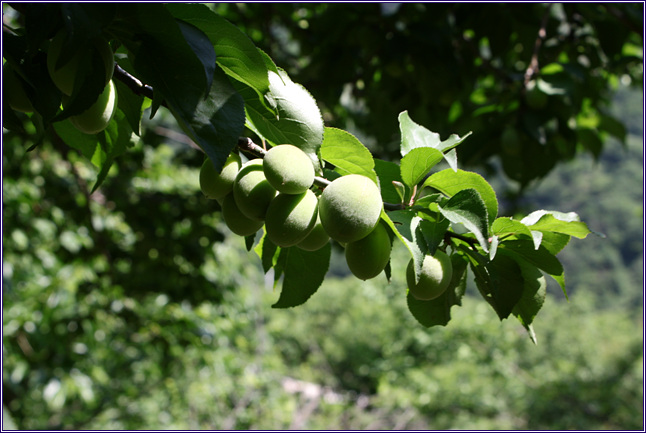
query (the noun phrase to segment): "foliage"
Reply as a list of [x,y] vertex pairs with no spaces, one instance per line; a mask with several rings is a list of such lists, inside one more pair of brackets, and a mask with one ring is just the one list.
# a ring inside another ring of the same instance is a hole
[[[584,237],[589,229],[573,214],[539,211],[522,220],[500,216],[498,197],[484,177],[457,168],[457,150],[480,132],[444,139],[413,121],[405,110],[399,115],[401,164],[375,158],[355,135],[323,125],[317,101],[235,27],[202,5],[144,5],[18,4],[24,25],[5,37],[4,58],[20,74],[36,113],[25,115],[4,109],[3,192],[3,370],[4,402],[21,428],[52,428],[329,428],[329,419],[338,419],[340,427],[529,428],[536,426],[634,428],[641,370],[633,319],[613,311],[585,322],[565,306],[544,299],[543,285],[534,285],[539,267],[563,287],[563,268],[555,255],[571,236]],[[265,238],[240,240],[226,230],[218,203],[199,194],[198,172],[206,154],[219,169],[236,146],[251,158],[263,155],[241,133],[273,145],[286,141],[303,148],[327,179],[358,172],[379,182],[386,207],[381,217],[397,240],[386,280],[333,279],[340,263],[337,243],[311,254],[294,248],[279,249]],[[99,34],[108,37],[116,51],[119,106],[111,125],[98,135],[80,134],[65,120],[90,105],[100,90],[89,63],[65,110],[60,110],[61,95],[42,70],[48,39],[63,26],[73,31],[72,46]],[[439,247],[451,251],[460,271],[449,292],[436,303],[407,303],[403,274],[391,271]],[[534,339],[532,325],[542,323],[539,349],[487,316],[473,295],[482,294],[500,318],[516,316]],[[159,123],[184,130],[193,147],[159,141],[159,132],[178,137]],[[508,388],[520,369],[540,379]],[[572,400],[572,411],[555,411],[550,402],[559,398]],[[303,306],[269,314],[266,306],[291,307],[310,300]],[[446,325],[453,315],[450,327],[428,329],[420,325]],[[535,314],[545,304],[546,317]],[[281,283],[280,295],[269,290]],[[573,391],[586,386],[587,396]]]
[[[394,186],[400,198],[394,203],[386,203],[380,218],[411,253],[415,280],[419,279],[424,256],[449,248],[457,265],[455,273],[443,295],[431,301],[409,300],[411,312],[425,327],[449,322],[451,306],[460,304],[467,268],[458,264],[467,261],[480,292],[502,320],[513,314],[536,340],[531,325],[544,300],[541,271],[554,278],[565,292],[564,271],[556,256],[572,236],[583,238],[590,232],[574,213],[536,211],[520,221],[499,217],[496,194],[486,181],[474,173],[458,170],[456,149],[470,133],[462,137],[453,134],[446,140],[413,121],[405,110],[399,115],[401,163],[398,170],[385,163],[377,164],[368,149],[349,133],[324,126],[315,99],[237,29],[203,5],[82,4],[50,6],[26,5],[22,10],[26,26],[7,37],[6,60],[25,78],[26,92],[36,110],[30,117],[42,139],[53,124],[57,138],[82,152],[100,171],[92,192],[103,183],[116,157],[124,152],[137,134],[146,96],[151,97],[151,116],[164,105],[189,137],[203,150],[219,172],[236,147],[261,157],[266,152],[248,147],[250,140],[238,139],[245,125],[271,146],[290,143],[308,154],[318,173],[334,177],[352,174],[367,176],[381,186],[382,196],[391,195]],[[94,68],[79,68],[71,95],[62,112],[59,108],[62,95],[42,71],[44,51],[51,33],[67,30],[69,46],[83,46],[99,35],[113,42],[118,60],[114,76],[128,87],[121,89],[117,114],[106,129],[94,135],[80,133],[70,126],[69,117],[87,108],[105,84],[105,74],[96,74]],[[321,286],[330,258],[330,247],[314,251],[278,247],[264,236],[257,249],[266,272],[273,268],[275,283],[282,281],[283,291],[275,308],[293,307],[304,303]],[[20,130],[18,115],[9,110],[7,126]],[[428,176],[438,163],[445,159],[450,168]],[[234,194],[242,212],[247,213],[239,201],[236,181]],[[460,225],[466,232],[457,234],[451,225]],[[316,185],[321,189],[330,181],[322,180]],[[247,236],[248,249],[253,242],[253,236]],[[387,266],[386,275],[390,278],[391,267]]]
[[[629,83],[641,88],[643,80],[643,5],[639,3],[614,5],[569,3],[542,3],[526,4],[484,3],[302,4],[256,4],[214,4],[216,11],[239,25],[266,52],[310,90],[322,108],[327,124],[362,134],[380,159],[398,159],[399,139],[396,115],[408,109],[412,118],[445,136],[455,132],[461,135],[473,130],[475,135],[457,149],[462,162],[467,168],[487,164],[491,156],[500,155],[506,175],[523,185],[546,175],[558,162],[565,161],[584,151],[598,157],[606,137],[613,136],[623,142],[626,134],[624,119],[608,112],[608,104],[618,82]],[[532,108],[525,96],[529,87],[537,82],[536,90],[548,103]],[[503,137],[508,129],[514,130],[517,143],[505,144]]]

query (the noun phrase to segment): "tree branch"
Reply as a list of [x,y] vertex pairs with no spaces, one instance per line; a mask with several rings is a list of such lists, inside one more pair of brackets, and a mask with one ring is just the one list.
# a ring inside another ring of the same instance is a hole
[[535,41],[534,47],[530,63],[524,74],[524,87],[526,87],[531,79],[538,73],[539,69],[538,55],[543,42],[546,36],[546,27],[550,12],[552,6],[548,6],[546,9],[541,21],[541,26],[539,29],[537,37]]
[[[126,85],[134,94],[152,99],[154,91],[152,87],[143,83],[138,79],[129,73],[117,64],[115,64],[114,77]],[[237,146],[240,151],[248,155],[255,157],[263,158],[267,152],[263,147],[253,142],[253,140],[247,137],[238,137]],[[316,176],[314,180],[314,184],[323,189],[331,183],[327,178]],[[404,209],[404,205],[384,202],[384,208],[387,210],[397,210]],[[202,150],[196,144],[191,146]],[[161,105],[166,106],[164,102]]]

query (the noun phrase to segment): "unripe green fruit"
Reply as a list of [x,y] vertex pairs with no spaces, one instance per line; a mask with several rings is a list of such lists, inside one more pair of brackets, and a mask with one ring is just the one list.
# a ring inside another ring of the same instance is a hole
[[323,226],[330,237],[339,242],[354,242],[366,236],[374,229],[378,222],[383,208],[383,204],[378,186],[369,178],[361,175],[351,174],[336,179],[324,189],[319,201],[319,213]]
[[7,63],[3,63],[3,83],[2,88],[4,92],[4,97],[11,108],[17,111],[26,112],[26,113],[35,111],[32,104],[24,90],[23,83],[21,79],[11,66]]
[[238,153],[232,152],[228,157],[220,173],[217,172],[211,160],[207,157],[202,165],[199,176],[200,187],[202,192],[207,198],[212,199],[220,200],[229,194],[232,190],[235,178],[241,166],[241,160]]
[[266,179],[263,170],[263,159],[254,159],[244,164],[236,176],[233,187],[233,194],[239,209],[247,218],[260,221],[264,220],[269,205],[276,195],[276,191]]
[[450,257],[441,250],[437,250],[434,256],[426,255],[423,260],[419,282],[415,283],[415,278],[414,263],[412,258],[408,265],[406,273],[406,277],[409,290],[413,297],[420,300],[432,300],[442,295],[447,288],[452,278],[452,265]]
[[538,86],[536,81],[532,80],[527,84],[526,91],[526,95],[525,95],[528,106],[534,109],[539,110],[543,108],[547,105],[548,99],[548,95],[541,90]]
[[391,241],[387,231],[383,224],[377,224],[374,230],[365,237],[357,241],[348,243],[345,249],[345,253],[346,261],[351,272],[359,279],[366,280],[377,276],[382,272],[390,260],[391,248]]
[[[57,63],[67,36],[67,32],[61,29],[52,40],[47,55],[47,67],[51,78],[54,83],[61,91],[67,95],[71,95],[73,91],[79,65],[82,59],[89,54],[89,50],[82,50],[72,56],[68,62],[57,68]],[[101,57],[105,66],[106,85],[111,80],[114,69],[114,56],[109,44],[104,38],[97,38],[93,43],[89,49],[96,49]]]
[[78,115],[69,117],[72,124],[79,130],[87,134],[95,134],[104,130],[108,125],[112,119],[116,111],[117,105],[117,91],[112,81],[110,81],[98,98],[96,102],[91,105],[87,110]]
[[240,236],[248,236],[257,232],[263,225],[262,221],[253,220],[248,218],[241,212],[236,203],[233,194],[228,194],[224,199],[222,203],[222,214],[227,227],[234,233]]
[[520,154],[521,150],[520,138],[518,132],[514,128],[510,127],[506,127],[503,131],[501,138],[501,148],[503,152],[511,156],[517,156]]
[[318,200],[315,194],[311,190],[307,190],[303,193],[299,194],[289,194],[279,193],[271,202],[267,211],[265,221],[265,227],[268,238],[275,244],[281,247],[289,247],[295,245],[301,241],[311,232],[317,220],[317,214]]
[[270,149],[265,156],[263,165],[266,178],[269,182],[277,191],[288,194],[298,194],[302,193],[311,187],[313,183],[315,174],[313,165],[307,154],[297,147],[292,145],[279,145]]
[[327,244],[330,240],[329,236],[321,224],[320,217],[317,218],[316,222],[313,228],[307,236],[295,246],[299,248],[306,251],[316,251],[320,249]]

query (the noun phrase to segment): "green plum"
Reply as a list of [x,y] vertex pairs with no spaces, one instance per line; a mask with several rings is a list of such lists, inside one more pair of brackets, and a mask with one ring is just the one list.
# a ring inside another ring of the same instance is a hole
[[226,160],[221,172],[217,172],[211,160],[207,157],[202,165],[199,176],[199,180],[201,191],[207,198],[212,199],[220,200],[226,196],[232,191],[235,178],[241,167],[241,159],[238,153],[232,152]]
[[279,192],[290,194],[299,194],[304,192],[312,186],[315,174],[312,162],[306,153],[296,146],[284,144],[273,147],[265,154],[263,166],[265,175],[270,184]]
[[322,225],[331,238],[342,243],[354,242],[366,236],[373,231],[379,220],[383,208],[383,204],[379,188],[372,180],[365,176],[356,174],[351,174],[335,179],[325,188],[319,200],[319,213]]
[[239,209],[246,217],[255,220],[260,221],[264,220],[269,205],[276,195],[276,190],[267,180],[263,171],[263,159],[253,159],[242,166],[235,178],[233,188],[233,194]]
[[223,199],[222,206],[222,214],[226,225],[232,232],[240,236],[248,236],[254,234],[263,226],[263,222],[248,218],[241,212],[236,203],[234,196],[230,193]]
[[71,123],[79,130],[87,134],[95,134],[104,130],[108,125],[116,112],[118,96],[116,88],[111,80],[95,102],[85,111],[69,118]]
[[306,251],[316,251],[328,244],[330,240],[329,236],[321,224],[320,217],[317,216],[317,220],[313,228],[307,236],[301,241],[295,245],[299,248]]
[[307,189],[304,193],[298,194],[290,194],[280,193],[271,201],[266,214],[265,223],[265,227],[268,238],[275,244],[281,247],[289,247],[297,244],[306,238],[306,236],[312,231],[317,220],[317,214],[318,200],[315,194],[311,190]]
[[357,241],[348,243],[345,249],[345,255],[346,261],[351,272],[358,278],[364,280],[376,277],[382,272],[390,260],[391,248],[391,240],[386,228],[383,224],[379,223],[372,232],[365,237]]
[[423,260],[420,277],[418,282],[415,281],[414,263],[412,259],[409,263],[406,272],[406,278],[409,290],[413,297],[420,300],[432,300],[442,295],[447,288],[452,278],[452,263],[450,257],[441,250],[437,250],[434,256],[430,255],[426,255]]

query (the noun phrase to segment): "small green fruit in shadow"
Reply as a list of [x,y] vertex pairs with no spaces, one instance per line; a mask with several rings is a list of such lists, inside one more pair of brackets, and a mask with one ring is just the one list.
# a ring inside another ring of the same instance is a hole
[[111,48],[107,40],[100,38],[95,39],[91,45],[87,50],[82,50],[74,54],[69,61],[62,65],[56,65],[59,59],[68,33],[64,30],[60,30],[52,40],[47,55],[47,67],[51,78],[55,85],[66,95],[71,95],[73,91],[79,65],[84,56],[87,56],[91,50],[96,50],[101,57],[105,66],[106,85],[112,79],[114,68],[114,56]]
[[296,146],[284,144],[276,146],[270,149],[265,156],[263,165],[265,175],[270,184],[279,192],[290,194],[299,194],[304,192],[312,186],[315,174],[312,162],[306,153]]
[[323,226],[330,237],[336,241],[348,243],[356,241],[368,235],[374,229],[378,222],[383,208],[383,204],[378,186],[368,177],[356,174],[350,174],[336,179],[324,189],[319,201],[319,213]]
[[245,217],[255,220],[260,221],[264,220],[269,205],[276,195],[276,190],[267,180],[263,171],[263,159],[253,159],[242,166],[235,178],[233,188],[233,194],[239,209]]
[[217,172],[211,160],[207,156],[200,170],[199,179],[200,187],[202,192],[207,198],[212,199],[220,200],[229,194],[232,190],[235,178],[241,166],[241,159],[238,153],[232,152],[228,157],[220,173]]
[[22,79],[19,76],[8,63],[3,63],[3,81],[2,88],[4,92],[4,97],[11,108],[17,111],[28,113],[35,111],[32,104],[24,90]]
[[539,88],[538,84],[534,79],[527,84],[525,98],[528,106],[534,109],[538,110],[543,109],[547,105],[548,99],[548,95]]
[[257,232],[263,225],[262,221],[253,220],[248,218],[241,212],[236,203],[233,194],[228,194],[224,199],[222,203],[222,214],[226,225],[232,232],[240,236],[248,236]]
[[391,248],[391,241],[387,231],[383,224],[377,224],[374,230],[365,237],[357,241],[348,243],[345,249],[345,253],[346,261],[351,272],[358,278],[364,280],[376,277],[382,272],[390,260]]
[[412,258],[408,265],[406,273],[406,278],[409,290],[413,297],[420,300],[431,300],[436,298],[443,294],[451,280],[452,276],[452,265],[450,257],[441,250],[437,250],[434,256],[426,255],[423,260],[420,278],[416,284],[415,280],[414,263]]
[[299,248],[306,251],[316,251],[328,244],[330,240],[329,236],[321,224],[320,217],[317,216],[316,222],[313,228],[307,236],[301,241],[295,245]]
[[108,125],[112,119],[116,111],[118,97],[116,89],[112,81],[110,81],[98,98],[87,110],[78,115],[69,117],[71,123],[79,130],[87,134],[95,134],[104,130]]
[[275,244],[281,247],[289,247],[295,245],[300,242],[311,232],[317,220],[317,214],[318,200],[316,196],[312,191],[308,189],[304,193],[298,194],[290,194],[280,193],[272,200],[267,211],[265,221],[265,227],[268,238]]

